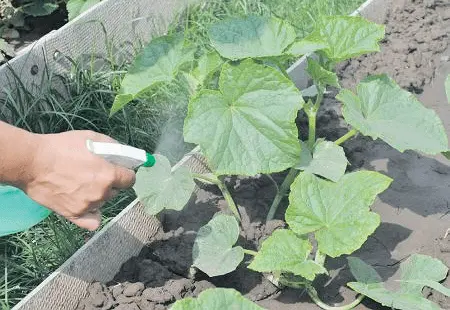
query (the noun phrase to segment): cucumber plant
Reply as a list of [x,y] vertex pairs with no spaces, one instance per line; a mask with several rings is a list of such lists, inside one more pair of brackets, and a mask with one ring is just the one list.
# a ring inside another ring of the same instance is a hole
[[[297,39],[292,25],[273,17],[247,16],[220,21],[210,28],[211,51],[205,52],[200,59],[194,60],[195,48],[186,45],[181,35],[170,35],[155,39],[143,50],[124,79],[111,111],[115,113],[133,100],[163,83],[175,83],[181,79],[188,80],[192,94],[184,124],[184,137],[187,142],[198,145],[207,162],[211,172],[206,174],[191,173],[187,168],[172,169],[169,162],[162,156],[158,157],[156,167],[138,170],[135,191],[151,215],[166,209],[181,210],[188,201],[195,186],[194,180],[218,185],[234,215],[219,214],[198,231],[193,250],[193,265],[211,277],[233,272],[248,254],[252,258],[248,268],[258,272],[270,273],[273,282],[285,286],[305,288],[314,302],[324,309],[334,309],[322,303],[312,283],[318,274],[326,274],[325,259],[350,254],[359,249],[380,224],[380,216],[369,209],[377,196],[390,186],[392,179],[380,173],[371,171],[346,172],[348,162],[341,144],[358,134],[381,139],[399,151],[412,150],[433,154],[448,151],[448,141],[442,122],[434,111],[426,108],[410,93],[402,89],[387,75],[370,76],[361,81],[354,91],[342,88],[334,69],[339,62],[367,53],[379,51],[379,41],[384,38],[385,28],[360,17],[338,16],[325,17],[317,23],[314,31],[307,38]],[[223,180],[230,175],[251,176],[276,173],[287,170],[287,176],[279,188],[267,216],[267,222],[273,219],[283,197],[289,194],[289,205],[284,216],[289,228],[277,230],[263,242],[257,252],[236,245],[240,230],[240,212]],[[317,114],[326,92],[331,87],[339,89],[336,98],[342,103],[342,114],[349,127],[349,132],[334,142],[316,136]],[[281,63],[287,58],[307,56],[307,71],[315,86],[302,93],[295,86]],[[359,284],[350,284],[360,294],[356,300],[338,309],[350,309],[359,304],[365,295],[379,301],[378,294],[389,294],[384,291],[373,292]],[[299,139],[296,117],[302,108],[308,117],[308,139],[304,142]],[[369,271],[353,261],[359,268],[352,268],[359,283]],[[318,245],[313,249],[310,239],[312,235]]]

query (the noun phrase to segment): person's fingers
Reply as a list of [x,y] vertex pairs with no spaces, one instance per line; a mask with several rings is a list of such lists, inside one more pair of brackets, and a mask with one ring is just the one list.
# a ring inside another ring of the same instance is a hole
[[107,201],[114,198],[115,197],[116,197],[119,192],[120,191],[116,189],[112,189],[107,192],[105,196],[105,200]]
[[99,212],[99,210],[103,207],[104,203],[104,201],[99,201],[95,203],[91,203],[88,210],[85,212],[90,213],[94,213]]
[[101,213],[98,211],[94,212],[90,212],[80,217],[74,218],[68,218],[71,222],[80,227],[83,228],[93,231],[97,229],[100,225],[101,221]]
[[115,178],[112,184],[112,187],[118,189],[125,189],[129,188],[133,186],[136,180],[136,176],[134,171],[120,166],[114,165],[115,174]]

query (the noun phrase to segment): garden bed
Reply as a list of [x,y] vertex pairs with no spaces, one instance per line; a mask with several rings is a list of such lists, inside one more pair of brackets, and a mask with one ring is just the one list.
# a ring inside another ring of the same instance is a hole
[[[153,6],[146,6],[137,13],[135,8],[149,1],[136,1],[124,9],[123,2],[114,0],[101,5],[90,11],[75,23],[71,23],[43,38],[30,49],[10,64],[20,76],[13,79],[13,91],[5,102],[14,103],[19,94],[25,93],[25,99],[20,100],[19,106],[24,108],[26,117],[20,116],[18,126],[28,123],[45,132],[68,130],[53,125],[45,119],[44,123],[47,127],[38,126],[43,123],[38,116],[48,110],[47,103],[62,100],[66,109],[77,108],[78,98],[89,98],[88,102],[82,99],[81,103],[90,109],[94,107],[101,119],[99,126],[87,128],[110,134],[118,140],[150,151],[154,150],[152,143],[155,132],[147,128],[133,136],[134,128],[141,128],[141,121],[146,122],[161,118],[154,99],[148,99],[147,106],[151,106],[152,113],[142,109],[142,103],[127,110],[127,115],[120,113],[106,121],[109,106],[114,93],[106,77],[98,84],[96,77],[105,75],[101,72],[85,72],[77,60],[82,56],[91,59],[92,53],[97,52],[101,62],[104,57],[104,34],[99,23],[89,23],[93,20],[102,20],[107,30],[107,37],[119,45],[128,47],[140,39],[146,40],[153,32],[154,20],[161,7],[163,16],[170,15],[173,2],[163,1],[152,1]],[[148,228],[139,206],[134,203],[112,225],[107,227],[56,272],[18,305],[19,309],[60,309],[73,308],[73,301],[78,299],[86,283],[93,280],[107,281],[111,279],[125,259],[137,253],[142,248],[142,241],[154,232]],[[58,228],[56,232],[47,229],[57,220],[55,216],[26,233],[2,239],[10,250],[14,241],[25,238],[25,242],[11,256],[6,254],[5,267],[9,270],[2,279],[2,306],[8,308],[18,302],[83,244],[93,235],[76,229],[60,219],[56,222],[70,227],[71,236],[66,237],[66,230]],[[267,8],[253,5],[262,1],[256,0],[246,2],[243,8],[240,1],[211,1],[211,6],[203,7],[201,15],[189,10],[194,17],[187,19],[193,23],[186,32],[191,39],[200,36],[200,41],[209,41],[201,31],[213,21],[224,17],[223,12],[231,15],[249,11],[258,14],[271,14]],[[303,1],[301,7],[297,7],[296,16],[305,16],[309,17],[293,19],[302,21],[296,25],[300,33],[310,31],[303,26],[320,13],[347,13],[363,1],[327,1],[325,9],[321,1]],[[52,88],[50,92],[40,78],[44,72],[49,72],[51,76],[55,71],[64,75],[62,79],[68,88],[76,88],[74,97],[61,99],[52,97],[54,90],[60,97],[60,88]],[[134,194],[128,191],[104,207],[106,223],[134,198]],[[295,75],[297,85],[304,87],[304,66],[294,66],[289,72]],[[52,246],[53,238],[63,240],[68,245],[66,251],[55,251]],[[65,58],[55,59],[56,54],[72,57],[76,62],[69,78],[67,70],[70,65]],[[0,79],[5,79],[10,72],[8,66],[2,66]],[[169,101],[184,105],[185,98],[174,98],[172,91]],[[90,124],[76,123],[66,125],[81,129]],[[20,266],[30,266],[24,280]],[[34,84],[27,88],[17,87],[21,82]],[[106,66],[102,70],[108,70],[106,75],[117,71]],[[181,21],[177,31],[183,31],[185,23]],[[114,29],[122,29],[117,33],[111,33],[111,22]],[[143,14],[141,18],[134,18],[128,14]],[[135,112],[139,113],[139,121],[132,118]],[[37,89],[37,97],[27,92]],[[115,255],[115,248],[121,249],[121,255]],[[90,120],[97,117],[90,114],[85,119]],[[165,156],[171,156],[163,151],[160,144],[159,149]],[[53,115],[58,116],[59,111],[49,111]],[[109,14],[120,9],[122,14]],[[281,2],[283,6],[296,1]],[[61,294],[53,294],[56,287]],[[278,7],[278,14],[285,12]],[[123,248],[120,244],[126,244],[130,247]],[[174,1],[174,5],[186,1]],[[83,81],[88,81],[88,90]],[[157,96],[159,101],[168,101]],[[32,111],[26,108],[33,105]],[[58,117],[51,119],[58,122]],[[170,146],[168,151],[175,151]],[[134,28],[130,27],[132,19]],[[112,255],[115,261],[109,260]],[[169,127],[165,124],[162,129]],[[165,111],[169,110],[165,104]],[[138,138],[149,137],[144,140]]]
[[[268,309],[317,309],[303,290],[288,289],[281,291],[262,275],[246,268],[247,263],[242,264],[237,270],[224,276],[209,278],[201,272],[192,275],[192,250],[197,231],[209,221],[218,210],[229,212],[220,192],[213,186],[201,186],[183,212],[165,212],[161,218],[162,228],[137,257],[132,258],[124,264],[113,280],[106,283],[93,283],[88,289],[86,298],[80,302],[78,309],[166,309],[176,300],[186,297],[196,296],[207,287],[224,287],[235,288],[247,297]],[[450,182],[448,161],[442,156],[426,156],[410,151],[401,153],[382,141],[360,136],[344,144],[345,153],[350,162],[349,170],[368,169],[381,172],[395,179],[390,188],[380,195],[372,209],[382,217],[382,224],[360,249],[353,254],[373,266],[387,283],[395,287],[393,280],[398,278],[399,265],[413,253],[426,254],[440,259],[448,266],[450,262],[450,242],[444,236],[449,224],[450,208],[448,204]],[[415,93],[427,107],[435,109],[444,121],[446,132],[450,134],[450,111],[444,91],[444,79],[450,72],[449,58],[450,54],[449,37],[445,30],[450,28],[450,5],[444,1],[407,0],[395,2],[386,18],[386,36],[380,53],[351,60],[341,66],[338,70],[343,86],[354,88],[356,82],[368,74],[387,73],[404,88]],[[282,216],[286,208],[280,208],[274,221],[263,224],[275,192],[273,181],[263,176],[259,178],[230,178],[226,181],[239,208],[242,219],[242,228],[238,244],[247,249],[257,250],[263,240],[276,229],[285,225]],[[319,296],[330,305],[346,302],[354,298],[354,292],[345,288],[345,284],[352,280],[345,257],[327,260],[330,277],[318,277]],[[330,93],[319,111],[317,132],[319,137],[325,137],[332,142],[348,131],[342,119],[339,104]],[[438,303],[442,309],[450,309],[450,300],[431,290],[427,297]],[[307,128],[305,115],[298,115],[298,125],[302,139]],[[383,307],[368,300],[355,309],[380,309]],[[274,180],[280,184],[284,174],[274,175]]]

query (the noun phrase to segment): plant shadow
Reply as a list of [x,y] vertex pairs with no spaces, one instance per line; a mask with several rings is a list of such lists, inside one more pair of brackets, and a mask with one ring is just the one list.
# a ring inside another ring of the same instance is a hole
[[[402,261],[394,258],[392,254],[398,245],[405,240],[411,235],[412,231],[398,224],[386,223],[381,223],[375,232],[370,236],[360,249],[348,256],[342,256],[334,259],[330,258],[327,261],[326,266],[330,273],[330,276],[319,276],[316,281],[318,290],[321,297],[327,304],[341,303],[351,295],[355,295],[348,289],[342,290],[348,282],[352,282],[356,281],[350,272],[347,260],[347,257],[357,257],[374,268],[384,281],[391,279],[398,270]],[[380,305],[376,304],[376,308],[368,308],[371,309],[380,309]]]
[[[381,200],[394,208],[408,209],[421,216],[425,217],[435,214],[441,215],[449,212],[448,202],[450,198],[449,190],[450,186],[450,167],[441,155],[433,156],[424,155],[414,151],[399,152],[380,139],[375,140],[371,138],[360,135],[342,144],[349,162],[347,171],[366,170],[373,170],[385,174],[393,179],[391,186],[379,196]],[[334,99],[334,94],[325,98],[318,115],[317,124],[317,136],[334,141],[350,130],[340,113],[341,104]],[[301,113],[297,121],[299,129],[299,136],[305,140],[308,131],[307,118]]]

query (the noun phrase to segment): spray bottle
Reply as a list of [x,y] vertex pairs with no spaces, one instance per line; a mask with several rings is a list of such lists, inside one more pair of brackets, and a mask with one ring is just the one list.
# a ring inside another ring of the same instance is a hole
[[[53,212],[37,203],[27,196],[24,192],[17,188],[0,184],[0,237],[11,234],[23,231],[28,229],[42,221]],[[113,164],[122,166],[129,169],[135,169],[140,166],[151,167],[155,165],[155,157],[143,150],[129,146],[116,143],[95,142],[87,139],[86,145],[89,151],[102,157]]]

